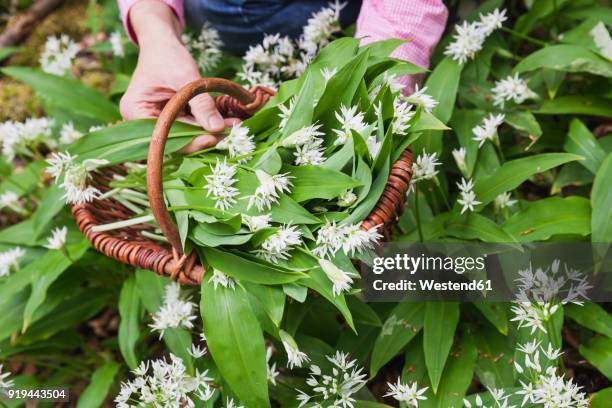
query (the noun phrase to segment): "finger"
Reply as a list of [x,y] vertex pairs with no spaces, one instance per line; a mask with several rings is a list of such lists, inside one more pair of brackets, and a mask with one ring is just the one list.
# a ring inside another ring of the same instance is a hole
[[150,104],[136,101],[128,97],[124,97],[120,101],[120,113],[123,118],[128,120],[157,117],[161,112],[159,108],[154,104]]
[[211,135],[203,135],[195,138],[187,145],[179,150],[179,153],[186,154],[193,153],[213,146],[219,141],[218,137]]
[[238,118],[225,118],[224,120],[226,128],[227,127],[231,127],[240,123],[241,123],[241,120]]
[[225,129],[225,124],[223,118],[218,111],[213,98],[206,94],[199,95],[192,99],[189,104],[193,115],[199,124],[205,129],[210,132],[220,132]]

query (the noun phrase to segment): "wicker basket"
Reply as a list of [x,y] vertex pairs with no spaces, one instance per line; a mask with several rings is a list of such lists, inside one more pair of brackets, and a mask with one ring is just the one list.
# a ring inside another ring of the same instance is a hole
[[[274,92],[264,87],[255,87],[249,91],[234,82],[217,78],[204,78],[188,84],[173,96],[163,109],[156,123],[149,148],[147,163],[147,191],[152,213],[168,243],[148,239],[140,233],[144,230],[153,232],[149,225],[142,224],[111,231],[97,232],[91,230],[96,226],[134,217],[134,213],[112,198],[72,206],[72,212],[80,229],[98,251],[121,262],[168,276],[180,283],[195,285],[200,284],[205,271],[194,253],[184,255],[178,230],[166,207],[163,195],[163,178],[162,174],[163,154],[170,127],[177,116],[185,107],[189,100],[200,93],[217,92],[225,95],[215,97],[216,106],[224,117],[249,118],[267,102]],[[384,190],[375,207],[361,225],[362,230],[381,224],[385,239],[389,239],[392,226],[397,220],[403,209],[407,190],[412,174],[412,152],[408,147],[393,165]],[[124,175],[128,171],[124,165],[118,165],[105,168],[92,174],[91,184],[104,193],[110,190],[109,185],[115,174]]]

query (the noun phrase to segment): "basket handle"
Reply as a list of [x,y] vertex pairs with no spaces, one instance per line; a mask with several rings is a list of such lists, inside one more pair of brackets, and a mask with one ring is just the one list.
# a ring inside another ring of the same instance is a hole
[[168,101],[158,118],[150,142],[147,160],[147,191],[152,213],[162,232],[172,246],[176,258],[183,255],[181,241],[178,229],[174,223],[166,207],[163,192],[163,160],[165,147],[171,126],[178,115],[192,98],[202,93],[217,92],[226,94],[215,98],[216,105],[222,114],[235,116],[243,118],[251,116],[263,106],[274,92],[264,87],[258,87],[248,90],[233,81],[219,78],[204,78],[194,81],[184,86]]

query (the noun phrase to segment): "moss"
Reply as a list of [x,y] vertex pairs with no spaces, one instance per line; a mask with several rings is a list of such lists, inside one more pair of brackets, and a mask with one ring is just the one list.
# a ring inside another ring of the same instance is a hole
[[89,86],[97,89],[103,93],[107,95],[114,81],[112,73],[103,71],[86,71],[81,74],[79,79],[85,84]]
[[73,40],[77,41],[81,39],[87,30],[84,16],[87,15],[87,2],[68,1],[61,7],[45,18],[21,45],[25,51],[11,58],[10,65],[33,66],[38,66],[39,56],[48,36],[54,35],[65,34],[69,35]]
[[0,123],[9,120],[22,121],[28,117],[42,115],[42,108],[39,102],[38,102],[32,89],[28,86],[8,78],[2,78],[0,81]]

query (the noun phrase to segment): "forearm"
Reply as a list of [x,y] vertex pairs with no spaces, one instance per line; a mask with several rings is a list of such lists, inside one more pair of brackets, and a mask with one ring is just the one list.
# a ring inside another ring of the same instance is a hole
[[448,12],[441,0],[413,0],[409,1],[395,0],[364,0],[357,23],[356,37],[363,37],[362,44],[366,44],[375,41],[391,38],[399,38],[409,40],[409,42],[401,46],[393,53],[394,57],[408,61],[424,68],[428,68],[430,55],[437,44],[445,28]]
[[121,16],[127,33],[134,42],[140,45],[143,39],[153,38],[157,41],[163,38],[162,35],[168,36],[173,39],[180,37],[180,33],[184,22],[183,15],[183,0],[118,0]]

